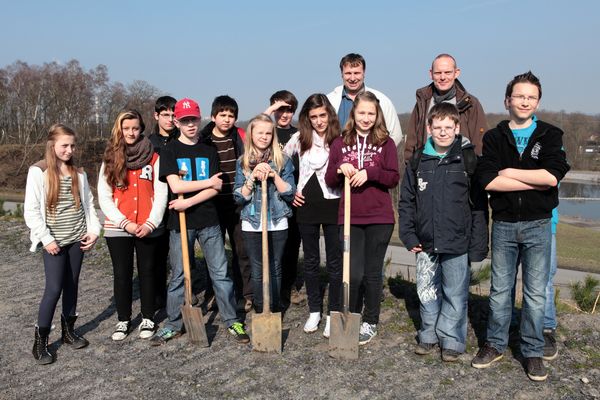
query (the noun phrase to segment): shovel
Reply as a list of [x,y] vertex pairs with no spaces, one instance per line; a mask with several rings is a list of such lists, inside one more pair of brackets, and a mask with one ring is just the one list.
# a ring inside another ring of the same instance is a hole
[[267,212],[267,181],[266,179],[261,182],[261,214],[262,236],[262,265],[263,309],[261,314],[254,314],[251,321],[252,333],[252,342],[253,350],[261,352],[271,352],[282,353],[282,324],[280,312],[274,313],[270,311],[270,277],[269,264],[268,241]]
[[[187,231],[185,211],[179,211],[180,234],[182,253],[185,293],[184,303],[181,307],[183,321],[191,343],[199,345],[203,347],[208,347],[209,345],[201,308],[192,306],[192,290]],[[179,173],[181,178],[186,175],[188,171],[184,163]],[[183,194],[178,195],[178,199],[183,199]]]
[[343,291],[342,312],[338,312],[334,311],[330,312],[330,326],[329,355],[334,358],[343,359],[358,359],[358,354],[359,334],[361,315],[357,313],[350,313],[348,309],[349,305],[350,263],[350,187],[349,178],[345,176],[344,197],[344,231],[343,274]]

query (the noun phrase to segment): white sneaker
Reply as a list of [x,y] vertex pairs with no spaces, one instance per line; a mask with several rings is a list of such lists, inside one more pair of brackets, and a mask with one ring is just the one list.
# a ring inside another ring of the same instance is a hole
[[366,322],[363,322],[360,328],[359,337],[359,345],[364,345],[371,341],[373,337],[377,336],[377,328],[376,324],[370,324]]
[[125,339],[128,335],[129,331],[129,326],[130,322],[128,321],[119,321],[116,325],[115,331],[114,332],[111,337],[113,341],[121,341]]
[[307,333],[311,333],[315,332],[318,328],[319,323],[321,319],[321,315],[320,312],[311,312],[304,326],[304,332]]
[[153,321],[149,319],[143,318],[141,323],[139,326],[139,337],[142,339],[148,339],[152,337],[154,333],[155,329],[155,325]]
[[330,315],[326,316],[326,322],[325,327],[323,332],[323,336],[326,338],[329,338],[330,336]]

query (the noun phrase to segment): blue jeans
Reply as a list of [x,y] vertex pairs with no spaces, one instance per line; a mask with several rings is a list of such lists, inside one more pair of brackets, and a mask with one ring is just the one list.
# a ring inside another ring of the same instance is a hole
[[466,348],[467,324],[467,309],[470,274],[468,255],[440,254],[420,252],[417,256],[417,290],[420,301],[421,328],[418,333],[420,343],[434,344],[440,342],[441,349],[448,349],[463,353]]
[[[195,262],[194,251],[194,244],[196,240],[200,243],[211,280],[222,322],[227,327],[238,321],[236,313],[233,283],[227,274],[227,261],[220,227],[216,225],[200,229],[187,229],[190,265],[192,269]],[[180,307],[184,304],[184,284],[183,263],[181,243],[181,234],[173,229],[170,233],[169,253],[171,268],[171,276],[167,293],[167,305],[166,309],[168,317],[165,327],[176,331],[181,331],[183,323]]]
[[[287,238],[287,230],[281,230],[279,231],[268,231],[268,244],[269,261],[271,300],[270,308],[274,313],[280,310],[280,293],[282,274],[282,260]],[[259,313],[263,311],[263,291],[262,278],[263,274],[262,267],[262,233],[243,231],[242,236],[251,267],[251,279],[253,284],[254,304],[255,310]]]
[[520,256],[522,265],[523,297],[522,317],[520,326],[521,342],[521,352],[524,357],[542,357],[544,343],[543,328],[546,294],[550,265],[551,229],[550,218],[541,220],[513,222],[494,221],[492,228],[492,272],[489,302],[490,311],[487,328],[487,342],[501,353],[506,349],[508,342],[508,334],[513,305],[511,293],[515,282],[517,260]]

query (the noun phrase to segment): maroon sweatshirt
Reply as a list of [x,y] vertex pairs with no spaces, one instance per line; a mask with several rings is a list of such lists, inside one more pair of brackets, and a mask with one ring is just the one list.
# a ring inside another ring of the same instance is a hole
[[[350,146],[345,145],[342,137],[337,137],[331,145],[328,168],[325,177],[326,184],[331,187],[341,187],[343,192],[344,175],[336,173],[341,164],[349,163],[358,169],[360,163],[367,173],[367,181],[361,187],[351,188],[351,224],[363,225],[370,224],[395,224],[392,201],[388,190],[397,186],[399,181],[398,160],[395,143],[389,139],[381,145],[372,145],[369,136],[363,149],[363,138],[357,137],[358,143]],[[343,225],[344,213],[344,195],[342,195],[339,207],[338,218],[338,223]]]

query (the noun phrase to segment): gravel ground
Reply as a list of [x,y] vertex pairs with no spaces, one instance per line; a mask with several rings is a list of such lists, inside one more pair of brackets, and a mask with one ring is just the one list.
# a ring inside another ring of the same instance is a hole
[[[484,332],[487,304],[486,298],[473,295],[470,302],[469,347],[458,363],[442,364],[439,354],[421,357],[413,353],[418,315],[414,284],[398,279],[388,281],[377,338],[360,350],[359,361],[340,361],[328,357],[328,342],[318,333],[307,335],[301,330],[308,312],[306,306],[292,306],[283,320],[284,349],[281,355],[254,353],[249,345],[238,345],[220,324],[218,314],[208,312],[211,347],[201,348],[192,346],[184,336],[158,348],[151,347],[134,333],[121,343],[113,343],[110,338],[116,319],[113,300],[110,260],[103,241],[85,258],[80,285],[78,330],[92,343],[86,348],[74,351],[60,344],[60,328],[51,333],[51,351],[57,354],[56,363],[38,367],[31,354],[34,325],[44,280],[41,255],[28,253],[28,234],[21,219],[0,219],[0,334],[1,340],[0,366],[0,399],[96,399],[263,398],[310,399],[315,398],[488,399],[577,399],[600,398],[600,319],[599,315],[559,314],[559,358],[547,364],[550,378],[544,383],[532,383],[523,371],[514,343],[507,351],[503,360],[487,370],[476,370],[469,365]],[[53,322],[59,327],[60,304]],[[139,311],[139,301],[134,301],[134,314]],[[133,325],[140,322],[139,315]]]

